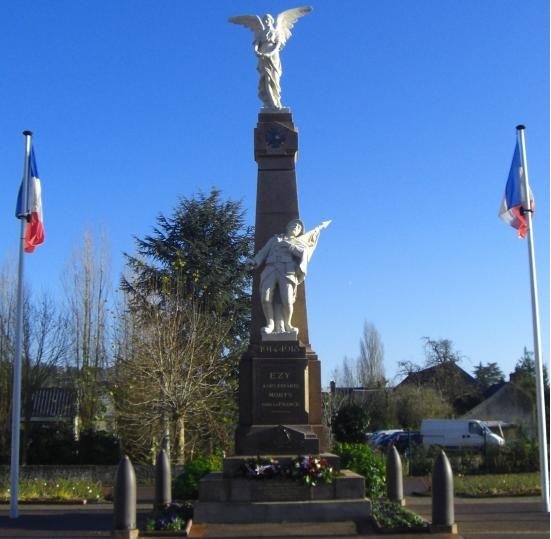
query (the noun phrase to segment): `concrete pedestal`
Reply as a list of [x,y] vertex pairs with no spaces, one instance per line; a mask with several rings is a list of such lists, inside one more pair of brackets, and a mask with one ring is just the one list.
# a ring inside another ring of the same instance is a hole
[[246,455],[275,454],[273,455],[298,454],[316,455],[328,450],[328,429],[322,424],[321,411],[321,383],[320,364],[317,356],[297,341],[281,342],[277,341],[251,345],[240,363],[239,408],[239,423],[236,433],[236,455]]
[[371,516],[371,502],[364,497],[365,487],[365,478],[347,470],[343,470],[333,483],[310,487],[289,479],[272,478],[258,479],[234,478],[224,477],[223,473],[212,473],[201,479],[199,500],[194,507],[194,523],[226,523],[230,524],[264,522],[339,522],[346,521],[363,522]]

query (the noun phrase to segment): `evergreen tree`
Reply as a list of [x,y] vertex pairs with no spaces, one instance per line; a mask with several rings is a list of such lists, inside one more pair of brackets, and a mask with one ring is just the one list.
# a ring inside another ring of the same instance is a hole
[[474,371],[474,375],[477,381],[480,383],[484,390],[495,384],[503,382],[505,378],[503,373],[500,368],[496,362],[492,362],[484,365],[480,362],[478,366],[475,367]]
[[[511,376],[511,381],[528,392],[535,399],[536,385],[536,378],[537,374],[534,353],[529,351],[525,346],[523,356],[516,362],[515,369]],[[546,365],[542,365],[544,393],[547,407],[549,404],[549,377]]]
[[333,433],[337,442],[354,443],[363,443],[365,440],[365,434],[369,425],[369,416],[363,407],[356,404],[349,404],[340,408],[333,419],[332,424]]
[[[525,346],[523,355],[516,363],[514,372],[511,374],[510,379],[513,384],[525,392],[529,397],[534,407],[534,418],[536,413],[537,391],[537,384],[536,379],[538,374],[534,357],[534,353],[530,351],[529,352]],[[543,385],[543,394],[545,410],[544,412],[547,419],[547,435],[549,440],[550,395],[549,375],[546,365],[542,365]]]
[[146,308],[160,308],[176,296],[181,301],[190,301],[201,309],[231,321],[232,327],[229,334],[233,342],[226,343],[230,349],[247,339],[250,314],[250,278],[243,261],[252,254],[253,242],[252,228],[245,226],[241,203],[234,201],[222,201],[219,190],[212,189],[209,195],[199,193],[195,198],[181,198],[171,217],[160,214],[152,234],[141,239],[136,238],[137,256],[125,255],[130,275],[122,278],[122,288],[128,295],[131,308],[138,310]]

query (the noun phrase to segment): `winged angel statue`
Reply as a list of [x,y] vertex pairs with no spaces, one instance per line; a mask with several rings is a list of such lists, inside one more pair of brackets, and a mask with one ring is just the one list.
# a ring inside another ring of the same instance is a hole
[[296,21],[301,17],[313,10],[310,6],[289,9],[282,12],[274,19],[272,15],[266,14],[261,17],[254,15],[242,15],[229,18],[229,22],[246,26],[254,32],[253,48],[258,60],[257,70],[260,74],[259,85],[259,97],[265,108],[274,109],[282,109],[280,80],[282,72],[279,52],[284,46],[291,35],[291,30]]

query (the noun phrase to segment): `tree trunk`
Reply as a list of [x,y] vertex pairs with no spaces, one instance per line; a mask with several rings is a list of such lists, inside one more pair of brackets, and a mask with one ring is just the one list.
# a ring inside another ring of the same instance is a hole
[[172,460],[173,464],[181,464],[185,463],[185,420],[184,416],[174,417],[174,423],[173,421],[174,428]]

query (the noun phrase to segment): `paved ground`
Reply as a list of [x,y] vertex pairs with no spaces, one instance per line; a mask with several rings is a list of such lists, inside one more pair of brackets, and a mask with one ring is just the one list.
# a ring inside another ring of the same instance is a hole
[[21,505],[18,519],[9,519],[9,506],[0,506],[0,538],[40,538],[44,539],[65,538],[104,537],[109,537],[113,518],[111,505],[96,505],[64,506],[42,505]]
[[[550,539],[549,515],[540,511],[540,498],[462,499],[458,498],[455,505],[455,515],[459,530],[459,536],[440,534],[418,534],[382,535],[387,539],[438,539],[463,537],[465,539]],[[9,506],[5,505],[0,506],[0,539],[37,538],[45,539],[66,538],[110,537],[112,524],[112,506],[108,504],[98,505],[55,506],[49,505],[21,505],[19,519],[9,519]],[[244,527],[240,529],[226,526],[222,529],[218,528],[216,536],[212,534],[216,529],[207,530],[196,527],[192,528],[192,534],[198,537],[229,537],[228,533],[234,533],[233,537],[285,537],[289,539],[301,537],[332,537],[332,539],[348,539],[352,537],[344,524],[334,528],[326,525],[314,524],[301,528],[286,528],[282,525],[272,526],[271,532],[267,527]],[[431,516],[431,499],[427,497],[407,497],[407,507],[430,520]],[[142,518],[152,508],[150,503],[140,503],[138,507],[138,519]],[[357,538],[373,536],[372,534],[353,535]]]
[[[550,520],[549,513],[542,513],[540,498],[531,497],[521,498],[495,498],[475,499],[455,498],[455,519],[458,525],[459,534],[465,539],[550,539]],[[407,498],[407,507],[429,520],[431,519],[431,498]]]

